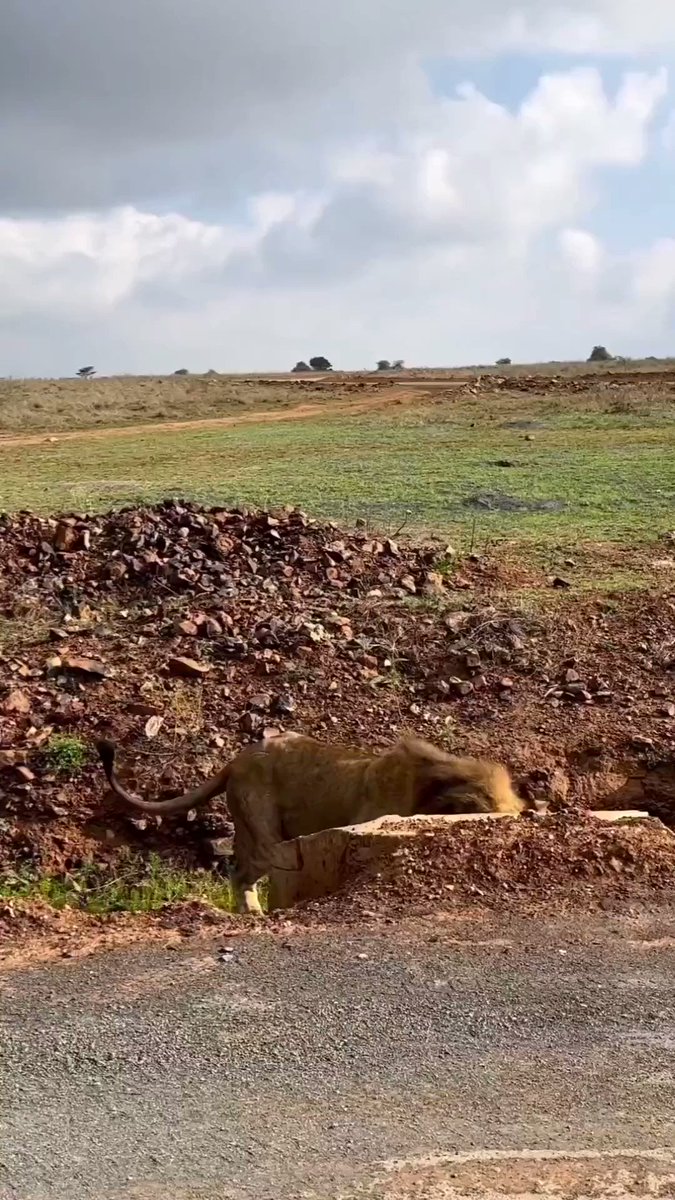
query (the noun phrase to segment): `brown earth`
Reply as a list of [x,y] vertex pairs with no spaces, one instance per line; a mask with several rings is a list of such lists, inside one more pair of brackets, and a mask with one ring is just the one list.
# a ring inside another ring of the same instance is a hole
[[[157,913],[111,913],[100,916],[68,908],[59,911],[41,901],[13,903],[0,901],[0,970],[6,971],[53,960],[86,957],[105,951],[120,949],[137,943],[176,946],[188,939],[210,939],[221,934],[229,940],[238,936],[262,931],[261,923],[225,912],[200,902],[170,903]],[[274,924],[273,929],[283,929],[291,923],[282,922]]]
[[[525,796],[608,808],[641,807],[675,825],[675,599],[655,567],[653,592],[597,597],[575,591],[528,566],[473,556],[449,566],[443,545],[407,546],[312,521],[297,511],[258,513],[227,512],[168,502],[155,508],[57,521],[24,514],[0,521],[0,663],[0,869],[64,873],[93,862],[116,871],[132,850],[192,867],[210,861],[213,839],[231,833],[225,803],[216,803],[190,820],[131,816],[106,797],[99,768],[92,760],[73,772],[53,738],[115,737],[128,781],[147,795],[174,795],[214,770],[243,743],[259,737],[266,727],[299,729],[324,739],[383,747],[410,730],[457,751],[491,756],[507,762]],[[498,852],[515,865],[507,892],[522,888],[522,865],[542,863],[550,880],[562,832],[573,853],[563,871],[574,882],[580,860],[623,858],[605,829],[592,835],[580,814],[552,826],[517,823],[516,844]],[[503,892],[503,878],[477,875],[483,853],[471,838],[512,836],[471,831],[440,847],[428,890],[435,897],[461,844],[466,887]],[[640,888],[672,883],[671,846],[652,835],[653,865],[634,875]],[[605,892],[618,895],[632,875],[603,867]]]
[[69,379],[0,380],[0,446],[33,445],[55,437],[57,441],[118,433],[145,434],[159,429],[208,428],[253,421],[281,421],[370,411],[381,407],[426,398],[436,403],[471,401],[473,397],[564,398],[568,403],[578,397],[593,407],[609,404],[639,408],[645,399],[671,402],[675,387],[675,369],[672,364],[615,364],[592,367],[585,364],[555,364],[447,370],[417,369],[391,373],[335,373],[324,375],[231,376],[215,374],[180,376],[103,377],[91,380]]
[[156,421],[148,423],[119,425],[112,427],[88,427],[59,431],[58,435],[45,432],[19,435],[0,435],[0,448],[41,444],[52,441],[75,441],[84,439],[135,436],[162,431],[168,432],[185,430],[214,429],[251,423],[258,424],[305,420],[323,416],[330,418],[347,413],[351,416],[379,410],[392,404],[402,404],[402,397],[391,392],[391,385],[384,385],[385,395],[381,395],[382,385],[355,384],[341,389],[342,393],[369,392],[364,399],[332,400],[311,404],[296,404],[292,407],[263,411],[257,410],[220,417]]

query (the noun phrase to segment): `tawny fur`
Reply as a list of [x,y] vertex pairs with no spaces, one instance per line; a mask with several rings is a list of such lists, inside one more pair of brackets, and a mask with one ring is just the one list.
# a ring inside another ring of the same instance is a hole
[[261,912],[255,885],[267,873],[274,844],[329,828],[362,823],[387,815],[437,814],[482,812],[521,813],[526,806],[514,790],[506,767],[486,760],[452,756],[421,739],[405,738],[384,754],[373,754],[364,750],[328,745],[296,733],[285,733],[246,747],[215,775],[184,795],[160,802],[145,801],[124,789],[114,768],[115,748],[109,741],[96,744],[111,790],[130,805],[149,813],[168,815],[188,811],[225,792],[234,829],[235,886],[238,899],[248,911]]

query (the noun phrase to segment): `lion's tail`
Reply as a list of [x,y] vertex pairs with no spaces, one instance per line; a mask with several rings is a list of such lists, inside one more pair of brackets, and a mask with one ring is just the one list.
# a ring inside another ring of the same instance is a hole
[[120,782],[115,769],[116,746],[108,740],[101,740],[96,743],[96,748],[109,784],[113,792],[131,806],[151,814],[168,815],[184,812],[194,807],[200,806],[226,790],[230,774],[231,764],[228,764],[217,773],[192,790],[179,796],[163,801],[147,801],[128,791]]

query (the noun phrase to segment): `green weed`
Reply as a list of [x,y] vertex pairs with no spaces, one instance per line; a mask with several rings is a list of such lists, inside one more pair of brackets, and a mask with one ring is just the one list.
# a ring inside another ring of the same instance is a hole
[[44,753],[45,764],[50,771],[63,778],[70,778],[80,773],[91,759],[91,748],[83,739],[75,735],[63,734],[54,734],[47,742]]
[[96,866],[86,867],[67,875],[42,876],[27,872],[12,873],[0,878],[0,898],[7,900],[42,900],[58,911],[67,907],[94,915],[105,915],[117,912],[141,913],[156,912],[168,904],[192,900],[201,900],[227,912],[234,910],[233,894],[229,879],[214,872],[179,870],[156,855],[151,855],[146,862],[135,857],[114,871]]

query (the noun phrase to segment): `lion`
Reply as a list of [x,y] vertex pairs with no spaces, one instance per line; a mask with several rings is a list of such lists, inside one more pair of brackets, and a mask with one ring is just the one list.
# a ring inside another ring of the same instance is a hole
[[234,859],[233,884],[240,911],[262,914],[256,886],[269,870],[274,844],[330,828],[359,824],[387,815],[401,816],[464,813],[521,813],[527,806],[514,790],[510,774],[503,765],[477,758],[455,757],[418,738],[406,737],[384,753],[372,753],[363,749],[325,744],[297,732],[275,734],[244,748],[217,773],[192,790],[177,797],[155,802],[141,799],[122,787],[115,770],[115,747],[110,741],[98,741],[97,748],[111,790],[128,804],[147,813],[165,816],[185,812],[225,793],[234,829]]

